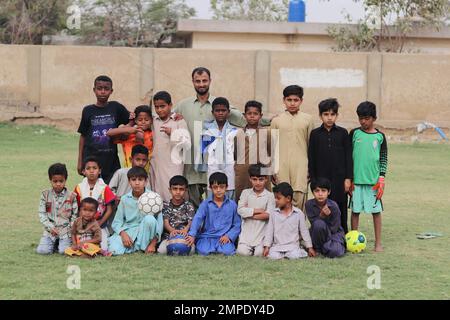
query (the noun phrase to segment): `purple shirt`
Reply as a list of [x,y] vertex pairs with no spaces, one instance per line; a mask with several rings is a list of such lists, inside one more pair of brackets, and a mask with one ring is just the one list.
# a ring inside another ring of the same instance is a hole
[[331,212],[329,216],[321,218],[320,215],[321,209],[315,199],[311,199],[306,202],[305,208],[306,214],[311,225],[315,220],[320,219],[324,220],[329,228],[332,234],[338,233],[342,233],[344,236],[344,231],[341,225],[340,215],[341,216],[340,210],[336,202],[327,198],[327,205]]

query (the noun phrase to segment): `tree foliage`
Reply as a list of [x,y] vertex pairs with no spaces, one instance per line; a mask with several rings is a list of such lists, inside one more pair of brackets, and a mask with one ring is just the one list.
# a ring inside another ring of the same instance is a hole
[[83,42],[87,44],[145,47],[161,47],[166,39],[167,41],[176,31],[176,26],[178,19],[191,17],[195,15],[195,10],[186,5],[185,0],[97,0],[91,3],[81,3],[82,11],[82,26],[80,33],[83,38]]
[[219,20],[245,20],[268,21],[287,21],[288,9],[288,0],[210,0],[211,8],[214,14],[213,18]]
[[67,0],[0,0],[0,42],[8,44],[42,44],[42,35],[49,34],[53,34],[64,28],[66,10],[69,4]]
[[[335,50],[340,51],[369,51],[373,50],[393,52],[403,52],[408,33],[425,28],[434,28],[437,32],[444,23],[448,17],[449,9],[449,4],[448,0],[353,0],[356,2],[362,2],[366,13],[365,17],[357,23],[356,27],[342,27],[338,28],[334,27],[328,29],[329,34],[336,42]],[[350,21],[349,17],[346,18]]]

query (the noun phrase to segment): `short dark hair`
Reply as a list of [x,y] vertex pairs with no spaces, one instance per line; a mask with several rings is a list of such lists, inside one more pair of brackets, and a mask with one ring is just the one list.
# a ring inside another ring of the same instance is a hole
[[65,180],[67,180],[68,174],[67,169],[65,164],[60,163],[56,163],[54,164],[53,164],[49,167],[48,172],[49,179],[51,180],[54,175],[60,175],[64,176]]
[[127,173],[127,179],[136,178],[142,177],[146,179],[148,178],[148,175],[145,169],[140,167],[131,167]]
[[219,184],[217,185],[223,184],[228,185],[228,180],[227,175],[221,172],[216,172],[212,174],[211,175],[209,178],[209,185],[211,186],[214,184]]
[[147,156],[149,155],[149,152],[147,147],[139,144],[132,147],[131,157],[133,157],[138,154],[143,154]]
[[291,201],[293,199],[293,195],[294,193],[293,189],[289,183],[285,182],[281,182],[273,188],[273,193],[279,193],[283,195],[285,197],[291,197]]
[[166,91],[158,91],[153,97],[153,101],[159,100],[163,100],[164,101],[168,104],[170,104],[172,103],[172,99],[170,94]]
[[303,99],[303,95],[304,93],[303,88],[297,85],[289,85],[291,86],[287,86],[283,91],[283,94],[284,98],[288,97],[292,95],[296,95],[297,96],[301,99]]
[[80,205],[80,209],[85,203],[88,204],[92,204],[94,205],[96,210],[98,209],[99,204],[97,200],[91,197],[88,197],[81,200]]
[[107,82],[111,83],[111,88],[113,84],[113,83],[111,78],[105,75],[99,75],[101,76],[97,76],[94,81],[94,88],[96,84],[99,81]]
[[204,73],[207,73],[209,78],[211,77],[211,73],[210,72],[207,68],[203,67],[197,67],[193,69],[191,77],[193,78],[195,74],[199,74],[200,75]]
[[359,104],[357,108],[357,113],[358,117],[372,117],[375,119],[377,118],[376,113],[376,105],[373,103],[369,101],[364,101]]
[[259,102],[255,100],[249,100],[245,105],[244,112],[247,112],[249,108],[253,107],[254,108],[258,109],[259,113],[262,113],[262,103]]
[[331,191],[331,183],[329,179],[321,177],[318,177],[318,178],[311,181],[310,187],[312,192],[317,188],[321,188]]
[[137,107],[136,107],[134,111],[135,116],[137,119],[138,114],[141,113],[147,113],[151,119],[152,117],[152,112],[151,108],[147,105],[141,105]]
[[230,105],[228,100],[226,98],[222,97],[218,97],[216,98],[215,98],[212,104],[212,111],[214,111],[215,107],[219,105],[221,105],[225,106],[228,110],[230,109]]
[[85,168],[88,162],[95,162],[101,170],[101,165],[98,158],[94,156],[89,156],[85,158],[83,162],[83,168]]
[[321,101],[318,106],[319,110],[319,114],[321,115],[325,112],[331,111],[337,114],[340,106],[336,98],[330,98]]
[[184,176],[180,175],[175,175],[170,179],[169,184],[170,187],[175,186],[183,186],[188,187],[188,181]]
[[258,164],[254,164],[250,165],[248,171],[249,177],[265,177],[268,175],[263,174],[264,168],[266,168],[266,166],[260,163],[256,163]]

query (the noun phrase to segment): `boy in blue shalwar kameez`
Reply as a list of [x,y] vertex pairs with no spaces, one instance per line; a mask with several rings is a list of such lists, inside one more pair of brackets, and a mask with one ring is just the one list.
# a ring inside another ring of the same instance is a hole
[[129,170],[127,174],[132,191],[122,197],[112,224],[112,228],[115,233],[109,239],[109,250],[114,255],[121,255],[127,253],[132,253],[138,251],[144,251],[145,253],[152,254],[156,252],[156,245],[160,240],[163,229],[163,218],[161,212],[154,216],[142,214],[138,208],[138,199],[144,192],[149,191],[145,189],[148,177],[147,172],[142,167],[134,167]]
[[211,175],[209,179],[209,183],[213,194],[202,202],[195,215],[186,240],[190,246],[195,242],[196,252],[202,255],[208,255],[212,253],[218,253],[226,255],[235,255],[235,242],[240,233],[241,227],[241,219],[237,212],[237,204],[226,196],[228,181],[227,177],[224,173],[216,172]]

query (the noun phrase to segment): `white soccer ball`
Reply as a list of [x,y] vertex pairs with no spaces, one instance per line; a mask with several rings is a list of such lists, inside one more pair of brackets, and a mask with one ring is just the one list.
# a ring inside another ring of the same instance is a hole
[[163,201],[160,195],[152,191],[150,191],[142,194],[138,200],[138,209],[139,209],[141,213],[148,215],[156,215],[163,210]]

